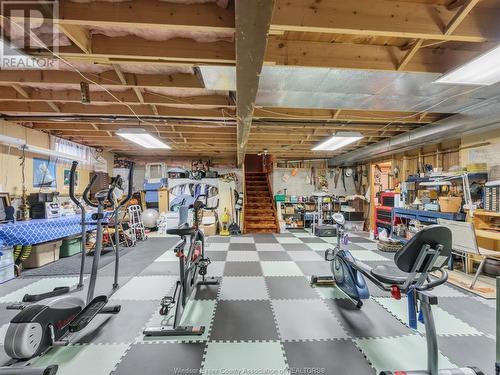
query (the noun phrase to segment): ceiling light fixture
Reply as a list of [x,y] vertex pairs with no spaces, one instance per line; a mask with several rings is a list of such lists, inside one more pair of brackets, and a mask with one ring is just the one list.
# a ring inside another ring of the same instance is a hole
[[152,149],[170,149],[170,147],[162,141],[154,137],[143,129],[139,128],[127,128],[123,129],[118,129],[117,135],[137,144],[145,148]]
[[500,82],[500,45],[456,69],[444,75],[434,82],[436,83],[453,84],[488,86]]
[[358,132],[338,132],[330,138],[324,142],[313,148],[312,151],[331,151],[339,149],[357,141],[363,138],[362,134]]

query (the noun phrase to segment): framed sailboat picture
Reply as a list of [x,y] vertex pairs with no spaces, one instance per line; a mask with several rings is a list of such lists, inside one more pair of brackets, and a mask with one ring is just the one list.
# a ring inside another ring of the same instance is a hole
[[56,188],[56,163],[47,159],[33,158],[33,187],[40,188]]

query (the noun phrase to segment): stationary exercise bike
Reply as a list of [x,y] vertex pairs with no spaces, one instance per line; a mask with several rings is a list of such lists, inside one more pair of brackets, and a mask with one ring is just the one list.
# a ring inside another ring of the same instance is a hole
[[[45,353],[51,346],[63,346],[69,344],[68,336],[85,328],[97,314],[116,314],[120,312],[121,306],[107,306],[108,299],[111,294],[94,297],[102,245],[104,210],[109,203],[108,199],[113,193],[115,185],[108,189],[97,192],[95,196],[97,203],[91,202],[88,195],[98,176],[94,176],[84,192],[83,197],[88,204],[97,208],[97,212],[92,214],[92,218],[97,228],[97,239],[90,277],[86,301],[74,295],[58,296],[46,300],[42,303],[12,305],[11,309],[21,310],[11,321],[6,333],[4,343],[5,352],[14,360],[27,360]],[[19,362],[15,362],[10,366],[0,368],[0,374],[5,375],[23,374],[28,375],[54,375],[58,369],[55,365],[37,368],[29,366],[22,366]],[[132,195],[132,188],[133,164],[129,172],[129,188],[128,195],[121,203],[128,201]],[[70,187],[75,186],[75,175],[78,162],[73,162],[70,174]],[[115,276],[115,283],[112,293],[117,287]],[[74,190],[69,188],[73,195]]]
[[[311,281],[312,285],[333,284],[360,308],[363,306],[362,300],[370,298],[369,290],[364,278],[368,279],[380,288],[391,293],[392,297],[399,300],[402,294],[407,294],[410,327],[416,329],[417,323],[417,311],[420,307],[419,320],[424,322],[426,332],[427,350],[427,370],[419,371],[409,371],[401,370],[394,374],[403,375],[484,375],[479,369],[470,367],[442,370],[438,370],[438,359],[439,355],[436,330],[431,309],[431,305],[437,305],[438,301],[437,297],[428,292],[432,289],[447,282],[448,274],[444,268],[451,255],[452,233],[447,227],[436,225],[428,226],[419,232],[394,255],[395,266],[380,265],[373,268],[355,259],[350,252],[342,247],[345,220],[342,214],[337,213],[332,216],[338,228],[337,246],[333,249],[328,249],[325,253],[325,259],[330,262],[333,276],[312,276]],[[435,279],[431,279],[430,272],[436,272],[439,276]],[[379,375],[389,375],[393,372],[383,371]]]
[[[216,278],[207,278],[207,269],[211,259],[205,256],[205,238],[203,233],[199,227],[201,223],[203,210],[216,210],[219,206],[209,207],[206,206],[206,195],[200,195],[193,204],[194,214],[192,227],[185,223],[176,228],[166,230],[168,234],[177,235],[181,237],[181,242],[174,247],[174,251],[179,260],[179,279],[176,283],[175,289],[173,295],[164,297],[161,301],[160,315],[167,316],[175,307],[173,326],[147,327],[143,332],[145,336],[169,336],[192,335],[202,335],[205,331],[205,326],[184,326],[180,325],[182,314],[191,295],[196,287],[203,285],[218,285],[220,281]],[[190,236],[190,245],[187,254],[184,249],[187,243],[187,236]],[[205,204],[199,199],[205,198]],[[201,276],[201,280],[197,281],[199,275]]]

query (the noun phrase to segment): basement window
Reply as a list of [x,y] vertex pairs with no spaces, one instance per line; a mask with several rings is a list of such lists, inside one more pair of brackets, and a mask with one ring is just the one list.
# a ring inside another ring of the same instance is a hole
[[[53,136],[51,136],[50,141],[51,149],[55,151],[74,156],[75,160],[79,160],[79,165],[83,168],[92,170],[97,161],[97,155],[96,150],[90,147],[73,142],[68,140]],[[57,162],[64,164],[71,165],[71,161],[61,159]]]

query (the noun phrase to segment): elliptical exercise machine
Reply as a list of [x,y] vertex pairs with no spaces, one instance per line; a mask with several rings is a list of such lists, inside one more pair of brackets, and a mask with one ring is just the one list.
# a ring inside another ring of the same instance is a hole
[[[325,259],[330,262],[333,276],[312,276],[311,281],[312,285],[334,284],[361,309],[363,304],[361,300],[371,297],[364,276],[383,290],[391,292],[392,297],[399,300],[402,294],[407,294],[409,318],[409,327],[417,329],[417,312],[420,307],[419,321],[423,321],[425,326],[427,347],[427,369],[420,371],[410,371],[402,370],[394,373],[389,371],[382,371],[379,375],[484,375],[480,369],[469,367],[442,370],[438,369],[439,354],[436,330],[431,307],[438,304],[438,298],[428,291],[447,282],[448,274],[444,268],[451,255],[452,233],[447,227],[436,225],[428,226],[416,234],[407,244],[397,251],[394,258],[395,266],[381,265],[373,268],[355,259],[349,251],[342,248],[345,220],[342,214],[336,213],[333,217],[337,225],[338,234],[337,245],[334,249],[328,249],[325,253]],[[440,277],[431,281],[430,272],[438,272]]]
[[[205,332],[205,326],[184,326],[180,325],[182,314],[193,291],[197,287],[203,285],[218,285],[220,281],[216,278],[206,278],[207,268],[210,263],[210,259],[205,256],[205,236],[199,227],[201,223],[203,210],[216,210],[219,206],[209,207],[199,199],[205,197],[205,203],[207,199],[206,195],[200,195],[193,204],[194,214],[192,227],[185,223],[174,229],[167,229],[167,234],[177,235],[181,237],[181,242],[174,247],[174,251],[179,260],[179,279],[176,283],[175,289],[173,295],[164,297],[161,301],[160,315],[167,316],[175,306],[174,319],[173,326],[163,326],[146,328],[143,332],[145,336],[168,336],[201,335]],[[187,241],[186,236],[190,236],[190,245],[187,254],[184,251]],[[203,278],[197,281],[199,275]]]
[[[102,246],[104,211],[116,185],[112,185],[110,189],[100,191],[95,194],[96,204],[90,201],[88,196],[91,188],[95,184],[97,176],[94,177],[86,188],[83,194],[84,201],[89,205],[97,208],[97,212],[92,214],[92,218],[97,227],[97,241],[92,266],[86,301],[74,295],[59,296],[48,299],[42,303],[26,305],[20,304],[10,308],[21,310],[10,322],[4,341],[5,352],[15,360],[27,360],[45,353],[51,346],[64,346],[69,344],[69,334],[77,332],[85,328],[97,314],[118,314],[122,306],[107,306],[109,296],[118,288],[117,279],[117,267],[115,267],[115,281],[112,292],[108,295],[100,295],[94,298],[95,288]],[[0,375],[54,375],[57,371],[57,365],[37,368],[29,366],[24,366],[14,363],[10,366],[0,368]],[[75,175],[78,162],[73,162],[70,174],[70,192],[74,198]],[[132,189],[133,163],[129,171],[129,190],[126,198],[119,203],[124,205],[132,195]],[[81,226],[86,226],[84,220]],[[81,218],[85,217],[84,211]]]

